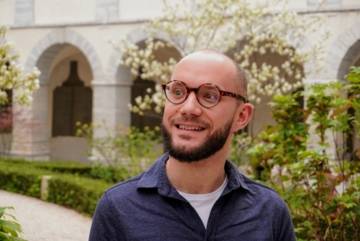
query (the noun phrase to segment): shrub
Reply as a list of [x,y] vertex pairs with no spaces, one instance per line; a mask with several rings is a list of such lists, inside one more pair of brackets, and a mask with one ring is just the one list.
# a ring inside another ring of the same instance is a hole
[[91,167],[90,165],[78,162],[72,162],[68,161],[66,162],[51,161],[47,162],[37,162],[33,164],[35,167],[55,172],[71,174],[79,175],[84,176],[90,176],[91,171]]
[[83,213],[92,214],[95,210],[97,202],[100,198],[103,193],[109,186],[107,183],[79,177],[75,176],[67,175],[62,175],[60,176],[55,176],[49,180],[48,192],[48,196],[47,200],[54,203],[69,207]]
[[129,171],[125,168],[121,166],[111,166],[98,163],[94,163],[91,168],[90,176],[91,178],[100,179],[110,183],[114,183],[118,182],[123,181],[133,176],[133,172],[129,173]]
[[40,196],[40,190],[41,176],[38,171],[33,169],[27,168],[18,167],[10,165],[5,165],[4,163],[0,163],[0,188],[5,190],[39,198]]
[[163,147],[160,140],[160,132],[158,128],[151,129],[146,127],[142,130],[132,127],[128,129],[121,129],[116,131],[116,135],[113,130],[107,130],[107,134],[102,137],[93,137],[93,127],[88,125],[81,125],[77,131],[77,135],[83,137],[87,138],[88,142],[95,154],[97,160],[93,162],[93,167],[91,175],[103,178],[106,180],[114,182],[125,179],[129,177],[134,176],[145,170],[163,151]]
[[[292,214],[298,240],[338,241],[355,240],[360,240],[360,162],[347,155],[347,148],[337,144],[337,140],[333,140],[328,137],[335,137],[349,132],[354,126],[358,128],[360,117],[360,68],[352,69],[347,83],[314,84],[306,92],[307,105],[304,110],[298,100],[298,94],[294,94],[274,97],[272,105],[273,109],[273,116],[277,124],[269,127],[259,135],[248,152],[252,165],[256,168],[254,172],[259,180],[268,184],[278,191],[288,204]],[[335,153],[329,152],[330,144],[335,144],[336,148]],[[311,146],[309,144],[309,130],[313,131]],[[350,114],[349,109],[353,110],[354,115]],[[348,96],[343,93],[347,92]]]
[[0,240],[3,241],[25,241],[24,239],[20,238],[21,228],[19,224],[16,221],[15,217],[11,215],[6,213],[6,209],[10,209],[12,207],[0,207]]
[[76,175],[93,179],[101,179],[105,181],[110,183],[114,183],[125,180],[132,176],[134,172],[130,173],[128,169],[122,166],[105,165],[98,162],[91,164],[77,162],[71,161],[50,161],[52,162],[44,161],[29,161],[17,159],[0,159],[0,167],[1,164],[9,166],[27,167],[31,169],[35,168],[40,170],[51,172]]
[[27,165],[33,167],[31,168],[36,168],[50,171],[62,173],[75,174],[85,176],[90,176],[91,170],[91,166],[85,163],[78,162],[72,161],[32,161],[17,159],[1,158],[0,160],[0,164],[1,162],[13,165],[18,165],[25,166]]
[[41,197],[41,180],[43,176],[48,176],[52,177],[48,181],[47,197],[46,200],[54,203],[72,208],[80,212],[86,213],[91,215],[95,208],[97,202],[103,193],[111,184],[105,182],[100,180],[95,180],[77,175],[60,173],[37,167],[37,162],[33,167],[31,162],[16,161],[14,162],[10,161],[6,162],[4,160],[0,162],[0,188],[6,190],[23,194],[39,198]]

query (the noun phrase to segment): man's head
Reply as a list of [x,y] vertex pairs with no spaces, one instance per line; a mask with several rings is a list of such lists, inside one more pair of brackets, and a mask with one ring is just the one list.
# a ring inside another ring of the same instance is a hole
[[164,142],[172,157],[180,161],[192,162],[208,158],[221,150],[226,151],[230,145],[232,135],[237,131],[245,127],[250,120],[253,108],[251,104],[245,103],[244,98],[246,95],[246,83],[245,76],[233,60],[221,53],[210,50],[203,50],[188,55],[182,59],[175,67],[170,82],[165,88],[167,99],[165,106],[163,118],[163,126]]

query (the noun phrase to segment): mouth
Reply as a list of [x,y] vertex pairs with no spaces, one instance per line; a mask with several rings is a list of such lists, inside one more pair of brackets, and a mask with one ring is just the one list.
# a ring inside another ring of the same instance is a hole
[[182,124],[175,124],[175,127],[180,130],[189,131],[201,132],[201,131],[205,130],[205,127],[200,126],[196,125]]

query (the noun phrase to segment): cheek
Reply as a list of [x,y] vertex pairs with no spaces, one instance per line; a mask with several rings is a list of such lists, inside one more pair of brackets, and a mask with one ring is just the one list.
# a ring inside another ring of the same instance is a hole
[[228,124],[230,123],[232,128],[233,128],[234,120],[234,113],[229,111],[224,112],[226,113],[223,112],[220,114],[212,117],[213,122],[215,130],[216,129],[222,128],[224,127]]
[[176,112],[176,109],[168,104],[167,103],[164,108],[162,120],[164,125],[169,125],[169,123],[172,117]]

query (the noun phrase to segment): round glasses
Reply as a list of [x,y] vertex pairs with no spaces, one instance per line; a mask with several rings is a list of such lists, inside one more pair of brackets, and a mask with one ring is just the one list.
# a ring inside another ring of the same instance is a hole
[[235,98],[244,102],[247,102],[246,98],[240,95],[234,93],[221,90],[215,85],[208,83],[203,84],[196,88],[189,88],[183,81],[173,80],[162,86],[166,97],[168,101],[174,104],[180,104],[184,102],[189,97],[190,92],[194,91],[196,95],[197,100],[202,107],[209,108],[216,106],[221,100],[221,96],[227,96]]

